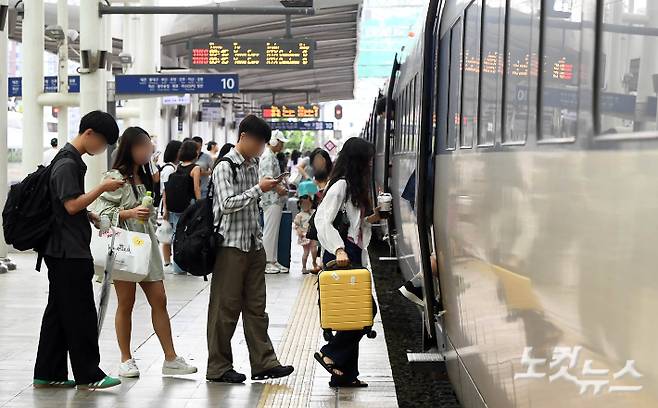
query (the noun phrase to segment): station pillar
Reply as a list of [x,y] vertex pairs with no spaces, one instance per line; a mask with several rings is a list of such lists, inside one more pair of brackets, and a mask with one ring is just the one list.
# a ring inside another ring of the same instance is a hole
[[[80,50],[89,50],[92,56],[97,57],[100,51],[104,49],[105,42],[102,37],[105,33],[103,22],[98,13],[98,2],[92,0],[80,1],[79,13],[80,17]],[[106,90],[104,68],[91,69],[89,73],[80,73],[80,115],[82,116],[94,110],[106,111]],[[86,189],[92,188],[99,183],[104,172],[107,168],[107,155],[105,153],[95,156],[84,156],[88,168],[85,180]]]
[[[62,29],[65,35],[63,40],[61,40],[58,52],[58,92],[62,94],[67,94],[69,90],[68,81],[68,7],[67,0],[58,0],[57,7],[57,23]],[[59,107],[58,116],[58,145],[61,149],[68,141],[68,133],[69,129],[68,116],[68,107],[64,104]]]
[[[44,0],[24,0],[23,39],[22,45],[24,54],[21,72],[22,78],[23,126],[22,172],[24,176],[36,170],[37,166],[43,162],[44,145],[43,118],[43,108],[38,102],[39,95],[43,93],[44,77],[43,73],[44,37]],[[1,59],[6,62],[5,53]],[[7,81],[5,76],[2,81]]]
[[[8,45],[8,30],[6,26],[0,26],[0,123],[7,123],[8,119],[8,83],[7,85],[8,69],[7,51]],[[8,187],[8,155],[7,150],[8,126],[0,126],[0,208],[4,208]],[[7,246],[3,235],[3,231],[0,227],[0,258],[7,258]],[[8,4],[7,0],[0,0],[0,5],[7,6]]]
[[[138,31],[137,51],[135,54],[135,72],[139,74],[155,74],[159,71],[161,47],[160,38],[156,15],[141,15]],[[159,148],[164,149],[167,137],[162,130],[162,120],[160,114],[161,107],[160,98],[151,97],[140,99],[140,122],[138,125],[143,128],[152,135],[157,135]],[[140,6],[157,6],[158,1],[154,0],[142,0]]]

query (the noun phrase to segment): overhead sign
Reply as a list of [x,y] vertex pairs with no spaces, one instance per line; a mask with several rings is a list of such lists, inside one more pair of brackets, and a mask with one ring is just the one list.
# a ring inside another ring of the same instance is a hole
[[[22,97],[22,77],[8,77],[8,97]],[[44,76],[44,93],[53,93],[58,92],[58,76]],[[68,79],[69,88],[68,93],[79,93],[80,89],[80,76],[69,76]]]
[[267,122],[273,130],[307,130],[311,131],[330,130],[334,130],[334,123],[332,122],[315,121],[295,122],[281,121],[283,122]]
[[165,105],[187,105],[191,103],[191,98],[189,94],[187,94],[180,96],[176,95],[170,96],[163,96],[162,99],[162,104]]
[[202,40],[193,40],[190,59],[192,68],[234,69],[239,68],[312,68],[316,44],[315,40],[303,39],[246,39],[224,38],[213,38]]
[[151,75],[117,75],[115,78],[115,90],[116,94],[135,94],[139,95],[146,94],[183,94],[188,93],[192,94],[209,93],[235,93],[239,92],[239,78],[237,74],[196,74],[176,75],[155,74]]
[[319,118],[320,114],[320,109],[319,105],[313,104],[305,104],[303,105],[261,105],[263,119],[264,118]]
[[220,122],[222,117],[221,116],[221,102],[204,102],[201,104],[202,120],[206,122]]

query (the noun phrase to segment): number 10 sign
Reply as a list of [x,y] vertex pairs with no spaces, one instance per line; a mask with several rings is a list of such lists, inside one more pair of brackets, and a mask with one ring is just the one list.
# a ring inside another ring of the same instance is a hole
[[190,93],[194,94],[219,93],[239,93],[239,78],[237,74],[181,74],[175,75],[155,74],[153,75],[117,75],[115,78],[115,94],[132,95],[138,94],[142,95],[153,94],[183,94]]

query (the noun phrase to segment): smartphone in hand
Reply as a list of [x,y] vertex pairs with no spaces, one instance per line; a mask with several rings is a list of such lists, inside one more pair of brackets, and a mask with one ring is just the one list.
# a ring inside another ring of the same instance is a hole
[[277,182],[281,183],[282,182],[288,177],[290,176],[290,174],[289,172],[285,172],[281,174],[276,178]]

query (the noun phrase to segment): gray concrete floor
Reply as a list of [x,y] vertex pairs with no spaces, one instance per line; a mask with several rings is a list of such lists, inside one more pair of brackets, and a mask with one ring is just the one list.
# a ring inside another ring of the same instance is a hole
[[[368,389],[334,391],[327,386],[329,375],[313,361],[312,355],[323,343],[318,323],[315,278],[301,275],[301,250],[294,241],[291,274],[267,276],[267,308],[270,318],[269,333],[282,363],[295,365],[296,372],[288,378],[269,382],[251,382],[241,385],[214,384],[205,382],[205,370],[207,354],[205,334],[209,286],[199,277],[166,275],[165,282],[175,344],[177,353],[199,368],[198,374],[182,377],[163,377],[160,371],[164,356],[150,323],[150,307],[139,289],[134,312],[132,346],[141,374],[140,379],[125,379],[120,387],[101,391],[53,390],[33,389],[31,384],[41,319],[47,298],[47,274],[34,271],[36,254],[12,254],[11,258],[18,263],[18,269],[0,276],[0,407],[218,407],[273,407],[277,406],[316,407],[363,407],[375,404],[380,408],[398,406],[381,321],[377,319],[375,326],[379,336],[373,340],[365,338],[361,343],[360,371],[362,380],[371,383]],[[113,322],[116,299],[113,292],[105,323],[100,338],[101,368],[112,375],[117,373],[120,355],[115,338]],[[250,375],[248,354],[240,322],[233,340],[234,363],[236,370]],[[96,291],[101,286],[94,283]]]

